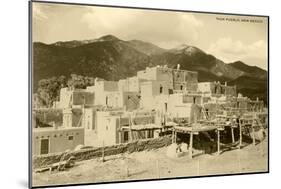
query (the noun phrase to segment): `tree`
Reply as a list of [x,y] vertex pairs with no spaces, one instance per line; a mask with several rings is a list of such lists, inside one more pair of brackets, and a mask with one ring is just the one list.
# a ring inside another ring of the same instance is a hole
[[66,86],[66,77],[64,76],[60,76],[58,77],[54,77],[47,79],[43,79],[38,82],[38,87],[37,91],[38,99],[40,99],[41,104],[42,102],[41,106],[46,107],[50,107],[52,106],[54,101],[59,100],[60,89]]
[[68,87],[73,88],[84,89],[88,86],[90,86],[94,85],[94,80],[96,80],[92,77],[85,76],[73,74],[71,74],[71,76],[67,83]]
[[95,78],[91,77],[73,74],[72,73],[70,77],[68,80],[65,76],[53,77],[46,79],[41,79],[38,83],[37,95],[36,97],[37,101],[36,103],[41,107],[50,107],[52,106],[54,102],[59,100],[60,92],[61,88],[67,87],[67,86],[74,89],[84,89],[88,86],[90,86],[94,85]]

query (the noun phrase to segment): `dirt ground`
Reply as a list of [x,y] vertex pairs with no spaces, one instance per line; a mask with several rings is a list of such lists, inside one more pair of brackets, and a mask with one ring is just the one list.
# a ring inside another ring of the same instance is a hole
[[222,174],[246,173],[253,172],[264,172],[268,170],[268,151],[267,138],[255,146],[249,144],[241,149],[235,149],[223,152],[219,155],[215,154],[203,154],[196,156],[192,159],[189,160],[188,153],[181,157],[177,158],[170,158],[166,156],[167,147],[149,151],[137,152],[129,154],[122,154],[106,157],[104,163],[99,159],[93,159],[80,162],[77,162],[75,166],[65,171],[59,172],[54,171],[51,173],[47,172],[43,173],[33,173],[33,186],[55,185],[66,184],[89,183],[107,182],[118,181],[131,180],[154,179],[163,178],[196,176]]

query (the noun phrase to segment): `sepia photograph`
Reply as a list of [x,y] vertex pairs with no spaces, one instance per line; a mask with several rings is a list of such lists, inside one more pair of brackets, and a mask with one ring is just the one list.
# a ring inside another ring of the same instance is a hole
[[269,61],[269,20],[268,16],[174,10],[67,3],[32,1],[29,8],[30,44],[31,103],[30,108],[31,119],[29,127],[30,186],[41,187],[157,180],[213,176],[269,173],[268,89]]

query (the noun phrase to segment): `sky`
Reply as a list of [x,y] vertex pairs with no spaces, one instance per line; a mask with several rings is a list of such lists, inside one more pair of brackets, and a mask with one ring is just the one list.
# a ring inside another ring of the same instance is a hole
[[251,66],[257,66],[267,70],[267,53],[268,35],[267,26],[268,22],[266,17],[254,17],[230,15],[212,14],[207,14],[187,12],[161,11],[102,7],[45,3],[33,2],[33,41],[38,41],[49,44],[59,41],[94,39],[106,35],[111,34],[123,40],[131,40],[136,39],[150,42],[163,48],[168,49],[175,48],[180,45],[185,44],[195,46],[201,49],[207,53],[212,54],[226,63],[229,63],[240,60]]

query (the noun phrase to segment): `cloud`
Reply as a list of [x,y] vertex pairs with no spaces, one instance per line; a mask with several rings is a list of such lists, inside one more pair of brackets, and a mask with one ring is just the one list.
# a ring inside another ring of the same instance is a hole
[[47,13],[46,15],[45,13],[42,9],[42,5],[41,7],[40,4],[33,4],[32,11],[33,9],[33,18],[37,20],[41,20],[40,21],[48,19]]
[[159,45],[165,48],[170,48],[182,43],[194,44],[199,37],[199,29],[203,27],[204,23],[198,19],[191,13],[181,13],[171,12],[153,11],[137,10],[112,8],[112,9],[97,7],[93,7],[92,10],[85,13],[82,18],[82,22],[87,23],[89,28],[98,36],[108,34],[112,34],[126,40],[135,39],[139,39],[151,42]]
[[236,40],[236,41],[229,37],[225,37],[227,38],[222,38],[218,39],[215,43],[211,44],[207,52],[228,63],[240,60],[250,65],[256,65],[262,68],[266,68],[267,52],[267,43],[263,40],[259,40],[250,44],[246,44],[238,40]]

